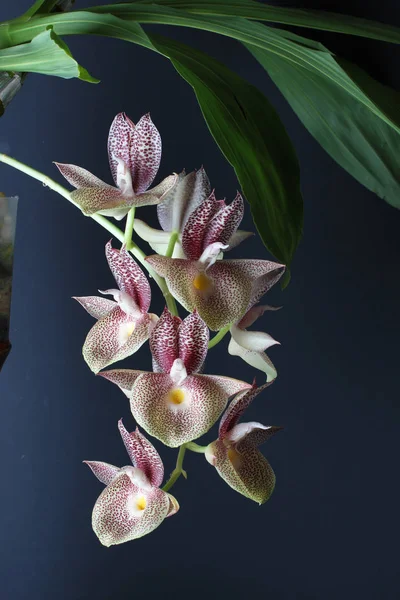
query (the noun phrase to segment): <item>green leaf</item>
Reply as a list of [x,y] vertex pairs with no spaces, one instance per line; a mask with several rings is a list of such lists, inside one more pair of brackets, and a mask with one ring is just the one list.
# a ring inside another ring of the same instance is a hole
[[91,83],[96,83],[99,81],[90,76],[88,72],[75,61],[71,54],[68,47],[50,27],[33,38],[31,42],[13,47],[0,50],[0,71],[31,72],[57,76],[67,79],[75,77]]
[[149,39],[161,53],[170,58],[177,71],[193,88],[206,121],[211,132],[224,155],[234,168],[246,198],[251,207],[252,215],[258,231],[265,245],[277,259],[289,266],[302,233],[303,209],[300,187],[298,162],[292,144],[276,111],[262,93],[219,62],[205,54],[175,41],[150,34]]
[[[243,17],[250,19],[303,27],[353,35],[400,44],[400,28],[366,19],[331,12],[274,6],[250,0],[208,0],[204,1],[194,0],[159,0],[156,4],[184,10],[190,13],[201,15],[231,16]],[[135,4],[150,4],[149,0],[136,0]],[[114,10],[116,5],[109,5],[110,13]]]
[[342,72],[343,80],[350,79],[352,87],[357,90],[357,95],[349,92],[349,88],[339,86],[321,72],[310,70],[253,46],[247,45],[248,49],[263,66],[285,97],[304,125],[321,145],[339,164],[361,183],[396,208],[400,208],[400,172],[398,164],[398,158],[400,154],[400,137],[399,133],[400,121],[400,94],[375,81],[359,68],[344,60],[336,59],[329,54],[323,59],[335,63],[336,72]]

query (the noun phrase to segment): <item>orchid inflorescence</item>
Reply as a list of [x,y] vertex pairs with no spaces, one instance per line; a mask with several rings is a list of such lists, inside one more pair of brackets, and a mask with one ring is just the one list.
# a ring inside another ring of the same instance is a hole
[[[101,543],[108,546],[141,537],[158,527],[164,519],[178,511],[179,503],[168,491],[183,472],[182,463],[186,449],[205,454],[207,460],[233,489],[260,504],[268,500],[275,486],[274,471],[257,447],[280,429],[255,422],[240,423],[239,419],[256,396],[272,383],[278,373],[264,350],[278,342],[266,333],[247,330],[270,306],[257,304],[265,293],[281,278],[285,266],[266,260],[225,259],[225,254],[252,234],[238,229],[243,217],[244,203],[240,192],[230,204],[216,198],[204,169],[170,176],[149,190],[158,171],[161,158],[161,138],[148,113],[135,125],[124,113],[119,113],[112,123],[108,140],[110,166],[115,186],[108,185],[81,167],[56,163],[61,173],[76,188],[70,196],[87,216],[98,213],[121,219],[127,215],[124,243],[117,250],[109,240],[105,248],[106,257],[117,287],[100,291],[104,295],[74,298],[96,319],[83,344],[83,357],[92,371],[117,385],[129,399],[132,415],[143,431],[170,447],[180,447],[176,468],[163,488],[164,468],[158,452],[139,429],[129,433],[120,420],[118,427],[133,466],[119,468],[104,462],[85,461],[99,480],[106,486],[96,502],[92,517],[92,526]],[[229,330],[231,335],[228,352],[265,373],[267,381],[260,387],[229,377],[203,374],[202,369],[207,353]],[[147,278],[131,254],[133,230],[157,252],[143,261],[150,273],[156,274],[173,300],[160,316],[150,313],[151,291]],[[103,369],[134,354],[148,340],[152,358],[152,372],[128,369]],[[134,217],[135,206],[156,205],[161,230],[155,229]],[[218,439],[205,447],[193,442],[208,432],[220,417]],[[176,314],[176,300],[189,314],[183,320]],[[210,330],[219,332],[210,342]]]

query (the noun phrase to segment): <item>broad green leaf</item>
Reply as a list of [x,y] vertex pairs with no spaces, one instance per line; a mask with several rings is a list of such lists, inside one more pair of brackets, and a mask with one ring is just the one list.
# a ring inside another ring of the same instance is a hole
[[359,68],[343,60],[331,58],[343,72],[343,78],[350,78],[359,90],[359,96],[363,95],[380,110],[381,114],[371,110],[367,102],[362,101],[318,72],[307,69],[253,46],[247,45],[248,49],[263,66],[305,126],[326,151],[346,170],[361,183],[396,208],[400,208],[400,171],[399,167],[400,141],[399,129],[400,123],[400,94],[375,81]]
[[276,111],[262,93],[219,62],[205,54],[175,41],[150,34],[149,39],[161,53],[170,58],[177,71],[193,88],[206,121],[211,132],[224,155],[234,168],[246,198],[250,204],[253,218],[263,242],[276,258],[289,266],[302,234],[303,208],[299,178],[299,166],[292,144]]
[[95,83],[99,81],[91,77],[88,72],[75,61],[70,52],[68,47],[50,27],[39,34],[28,43],[0,50],[0,71],[23,72],[32,72],[61,77],[67,79],[75,77],[91,83]]
[[[201,15],[232,16],[244,17],[249,19],[303,27],[353,35],[400,44],[400,28],[366,19],[331,12],[275,6],[251,0],[208,0],[204,1],[196,0],[158,0],[156,4],[184,10],[190,13]],[[150,0],[136,0],[136,4],[151,4]]]
[[399,119],[399,94],[376,82],[360,69],[351,64],[338,60],[322,45],[289,32],[271,28],[240,18],[208,17],[193,15],[166,7],[125,4],[112,7],[118,14],[138,21],[179,25],[204,29],[232,37],[244,42],[248,48],[268,70],[306,126],[334,158],[358,180],[394,206],[399,207],[399,175],[395,160],[399,147],[400,124]]

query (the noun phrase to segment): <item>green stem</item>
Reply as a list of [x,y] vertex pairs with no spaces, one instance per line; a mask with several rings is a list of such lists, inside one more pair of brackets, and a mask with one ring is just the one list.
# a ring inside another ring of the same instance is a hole
[[176,242],[177,242],[179,234],[179,232],[175,231],[173,231],[169,240],[169,241],[165,256],[170,258],[173,254]]
[[183,462],[187,446],[185,443],[179,449],[178,455],[176,463],[176,466],[167,482],[163,487],[162,490],[166,492],[170,489],[182,474],[186,479],[186,473],[183,469]]
[[204,454],[207,448],[207,446],[203,446],[199,445],[194,442],[188,442],[186,445],[186,449],[191,451],[193,452],[200,453]]
[[[0,161],[22,172],[39,181],[45,186],[56,192],[80,209],[79,205],[73,200],[69,191],[65,188],[47,176],[33,168],[3,153],[0,153]],[[162,292],[169,310],[172,314],[177,315],[177,310],[175,301],[168,289],[165,279],[159,276],[151,267],[145,259],[147,255],[132,241],[130,249],[131,254],[142,264],[157,284]],[[121,230],[102,215],[94,214],[90,217],[103,227],[121,242],[124,243],[124,234]]]
[[130,250],[133,245],[132,238],[133,229],[135,214],[135,206],[132,206],[132,207],[128,213],[126,222],[124,238],[124,242],[127,250]]
[[228,332],[230,329],[231,323],[226,326],[217,332],[218,333],[209,341],[208,345],[208,349],[212,348],[219,343]]

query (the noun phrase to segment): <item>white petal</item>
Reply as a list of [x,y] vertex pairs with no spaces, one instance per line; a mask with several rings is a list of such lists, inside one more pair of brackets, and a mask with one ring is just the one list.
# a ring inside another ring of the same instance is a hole
[[101,293],[105,295],[112,295],[117,303],[124,313],[131,316],[135,319],[141,318],[142,314],[140,309],[133,298],[129,294],[118,289],[109,289],[107,290],[97,290]]
[[236,343],[243,347],[244,349],[256,352],[264,352],[267,348],[280,343],[267,333],[261,332],[249,331],[242,329],[235,325],[233,325],[230,330],[232,336]]
[[236,342],[232,337],[228,347],[229,354],[240,357],[251,366],[264,372],[267,377],[267,381],[271,381],[276,378],[277,372],[273,364],[264,352],[256,352],[248,350],[236,343]]

